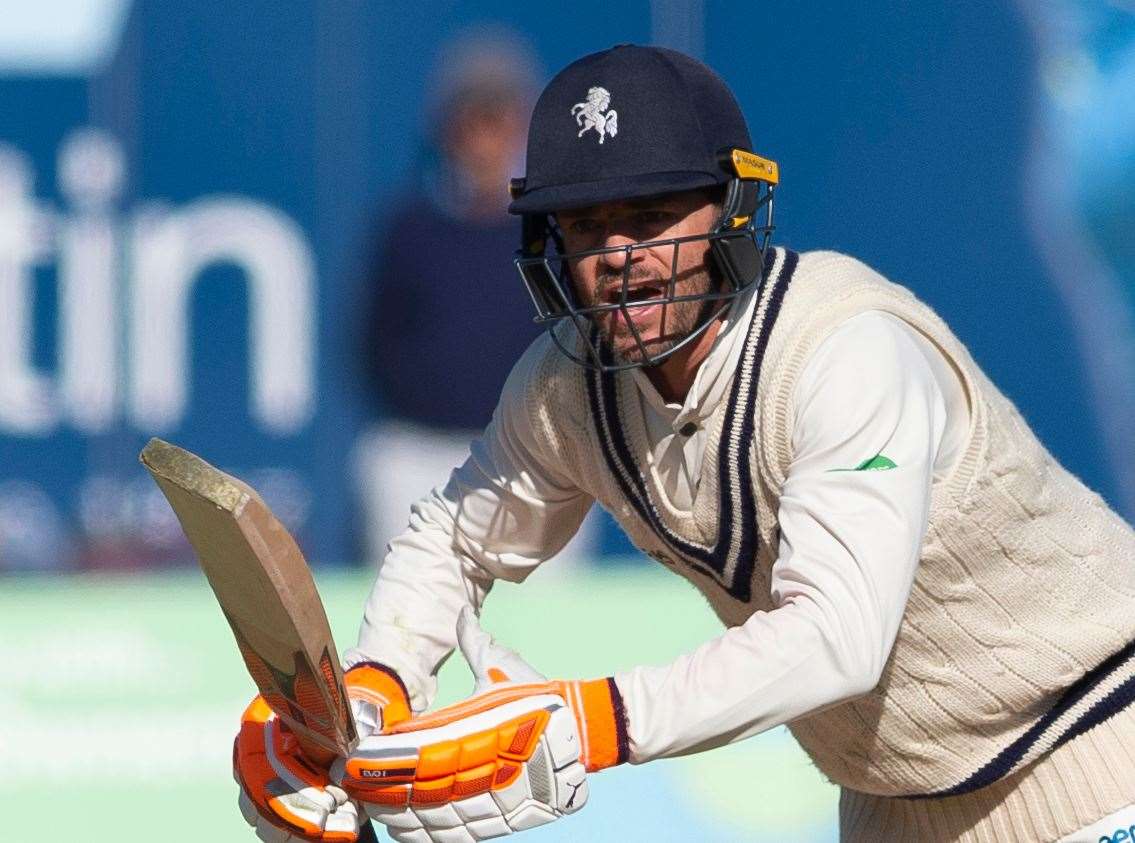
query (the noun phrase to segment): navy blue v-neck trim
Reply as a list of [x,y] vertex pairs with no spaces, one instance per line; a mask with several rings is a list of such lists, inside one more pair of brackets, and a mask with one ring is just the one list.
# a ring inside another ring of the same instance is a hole
[[751,599],[751,581],[759,544],[751,454],[755,438],[757,388],[765,351],[800,256],[786,249],[780,272],[771,274],[777,252],[771,250],[766,257],[766,276],[757,297],[768,297],[764,309],[758,300],[749,326],[746,344],[731,386],[718,451],[718,536],[711,546],[687,540],[670,529],[659,514],[643,472],[629,447],[618,405],[618,379],[615,373],[590,370],[587,375],[588,397],[604,459],[619,488],[638,515],[665,544],[696,570],[710,577],[732,597],[744,603]]

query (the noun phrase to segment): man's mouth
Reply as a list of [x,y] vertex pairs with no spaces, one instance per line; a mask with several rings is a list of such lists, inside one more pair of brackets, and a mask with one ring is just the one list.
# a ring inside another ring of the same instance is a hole
[[[661,298],[664,293],[664,285],[660,284],[642,284],[627,288],[625,300],[627,304],[639,303]],[[608,304],[620,304],[623,300],[623,289],[620,285],[607,290],[604,295],[604,302]]]

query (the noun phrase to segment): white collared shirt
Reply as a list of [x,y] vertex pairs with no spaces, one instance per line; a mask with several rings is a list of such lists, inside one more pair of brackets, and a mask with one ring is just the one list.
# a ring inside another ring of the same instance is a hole
[[729,309],[706,358],[697,371],[683,404],[667,403],[641,368],[632,371],[652,448],[649,457],[669,501],[679,508],[687,510],[692,506],[707,440],[707,421],[726,398],[745,343],[745,329],[757,297],[755,284],[735,301]]

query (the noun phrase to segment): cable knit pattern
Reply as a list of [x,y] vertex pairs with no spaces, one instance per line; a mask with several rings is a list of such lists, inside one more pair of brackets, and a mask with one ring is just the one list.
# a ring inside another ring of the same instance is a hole
[[[832,253],[804,255],[791,298],[775,330],[766,364],[771,372],[761,386],[763,472],[773,489],[780,485],[790,465],[792,396],[797,377],[814,346],[843,320],[865,309],[885,310],[899,316],[933,340],[961,373],[971,403],[971,431],[967,447],[953,473],[933,489],[930,522],[918,573],[894,650],[879,685],[867,696],[792,724],[797,738],[834,782],[881,795],[936,793],[957,786],[1027,732],[1077,680],[1135,639],[1135,534],[1103,502],[1053,461],[1006,398],[988,381],[946,326],[913,296],[852,259]],[[1041,744],[1020,760],[1026,763],[1047,748]]]
[[917,800],[874,796],[844,788],[839,804],[841,839],[847,843],[879,843],[883,841],[957,841],[961,843],[1029,843],[1055,841],[1133,802],[1132,784],[1135,780],[1135,713],[1128,708],[1022,771],[971,794],[940,799]]
[[[758,540],[749,589],[734,589],[673,549],[627,499],[604,460],[604,442],[592,417],[584,372],[556,354],[546,357],[529,392],[531,418],[560,465],[573,467],[575,482],[611,511],[637,546],[697,585],[726,625],[742,624],[755,610],[771,610],[768,573],[775,559],[777,500],[792,460],[793,388],[814,348],[846,319],[870,309],[892,313],[931,339],[959,372],[970,402],[971,426],[966,448],[949,476],[935,484],[920,565],[894,648],[874,691],[792,723],[791,730],[825,775],[845,788],[840,813],[844,836],[852,840],[1050,840],[1069,833],[1135,800],[1135,715],[1123,705],[1135,695],[1135,666],[1115,656],[1135,639],[1135,532],[1048,454],[1008,400],[991,384],[943,322],[913,295],[851,258],[828,251],[802,254],[772,325],[762,319],[787,260],[778,249],[751,330],[764,333],[755,411],[755,447],[750,451]],[[615,376],[621,430],[664,527],[694,544],[715,544],[729,490],[719,493],[718,455],[727,401],[712,420],[710,441],[692,512],[679,511],[668,502],[646,459],[649,447],[629,376]],[[892,798],[949,793],[952,789],[973,791],[934,799]],[[1093,673],[1084,695],[1066,693]]]

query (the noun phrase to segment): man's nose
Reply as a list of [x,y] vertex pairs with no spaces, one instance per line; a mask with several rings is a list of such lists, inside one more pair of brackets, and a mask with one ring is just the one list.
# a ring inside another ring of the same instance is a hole
[[601,255],[602,263],[614,270],[622,270],[627,263],[635,261],[636,257],[632,248],[636,241],[632,238],[624,234],[612,231],[607,236],[602,247],[612,250]]

